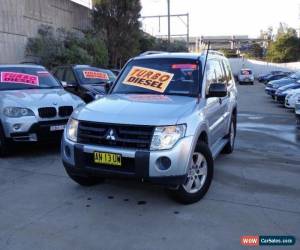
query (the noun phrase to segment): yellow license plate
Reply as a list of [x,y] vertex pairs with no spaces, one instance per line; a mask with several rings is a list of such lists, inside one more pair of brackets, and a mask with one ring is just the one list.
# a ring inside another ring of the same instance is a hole
[[98,152],[94,152],[94,163],[98,164],[102,164],[116,166],[121,166],[122,164],[122,156],[120,154],[108,153]]

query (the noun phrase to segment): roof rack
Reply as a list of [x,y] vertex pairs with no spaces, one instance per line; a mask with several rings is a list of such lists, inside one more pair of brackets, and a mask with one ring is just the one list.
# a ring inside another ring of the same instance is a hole
[[158,54],[168,53],[169,52],[161,51],[147,51],[142,53],[141,52],[140,56],[145,56],[149,55]]
[[[208,53],[211,55],[216,55],[223,56],[225,55],[221,52],[212,50],[209,50]],[[206,54],[207,53],[207,50],[203,50],[202,53],[202,54]]]

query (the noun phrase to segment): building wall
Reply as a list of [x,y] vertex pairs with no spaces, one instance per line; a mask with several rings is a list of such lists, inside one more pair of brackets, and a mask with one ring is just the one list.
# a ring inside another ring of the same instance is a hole
[[56,28],[63,27],[70,30],[83,30],[91,26],[90,9],[68,0],[1,0],[0,7],[0,64],[11,63],[19,63],[25,60],[24,55],[25,46],[29,37],[34,37],[37,33],[38,28],[42,24],[52,26]]

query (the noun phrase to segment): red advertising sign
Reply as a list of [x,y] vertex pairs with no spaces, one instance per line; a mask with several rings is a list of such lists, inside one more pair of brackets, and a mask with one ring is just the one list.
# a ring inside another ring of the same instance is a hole
[[94,71],[83,71],[84,77],[88,79],[94,79],[109,80],[109,77],[107,73]]
[[38,76],[34,75],[27,74],[14,72],[1,72],[1,82],[4,83],[10,83],[23,84],[35,86],[39,86],[39,80]]

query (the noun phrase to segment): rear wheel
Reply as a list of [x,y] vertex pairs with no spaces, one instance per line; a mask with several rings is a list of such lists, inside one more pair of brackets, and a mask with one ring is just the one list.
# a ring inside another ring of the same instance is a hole
[[208,147],[204,142],[199,142],[193,154],[191,163],[188,169],[188,175],[186,180],[184,184],[180,185],[177,189],[173,190],[169,190],[169,192],[174,199],[180,203],[185,204],[191,204],[197,202],[202,199],[207,192],[211,184],[213,176],[213,168],[214,164],[212,155]]
[[100,177],[94,177],[86,175],[76,175],[71,172],[70,171],[66,169],[66,171],[68,175],[73,181],[82,186],[93,186],[101,183],[104,182],[105,179]]

